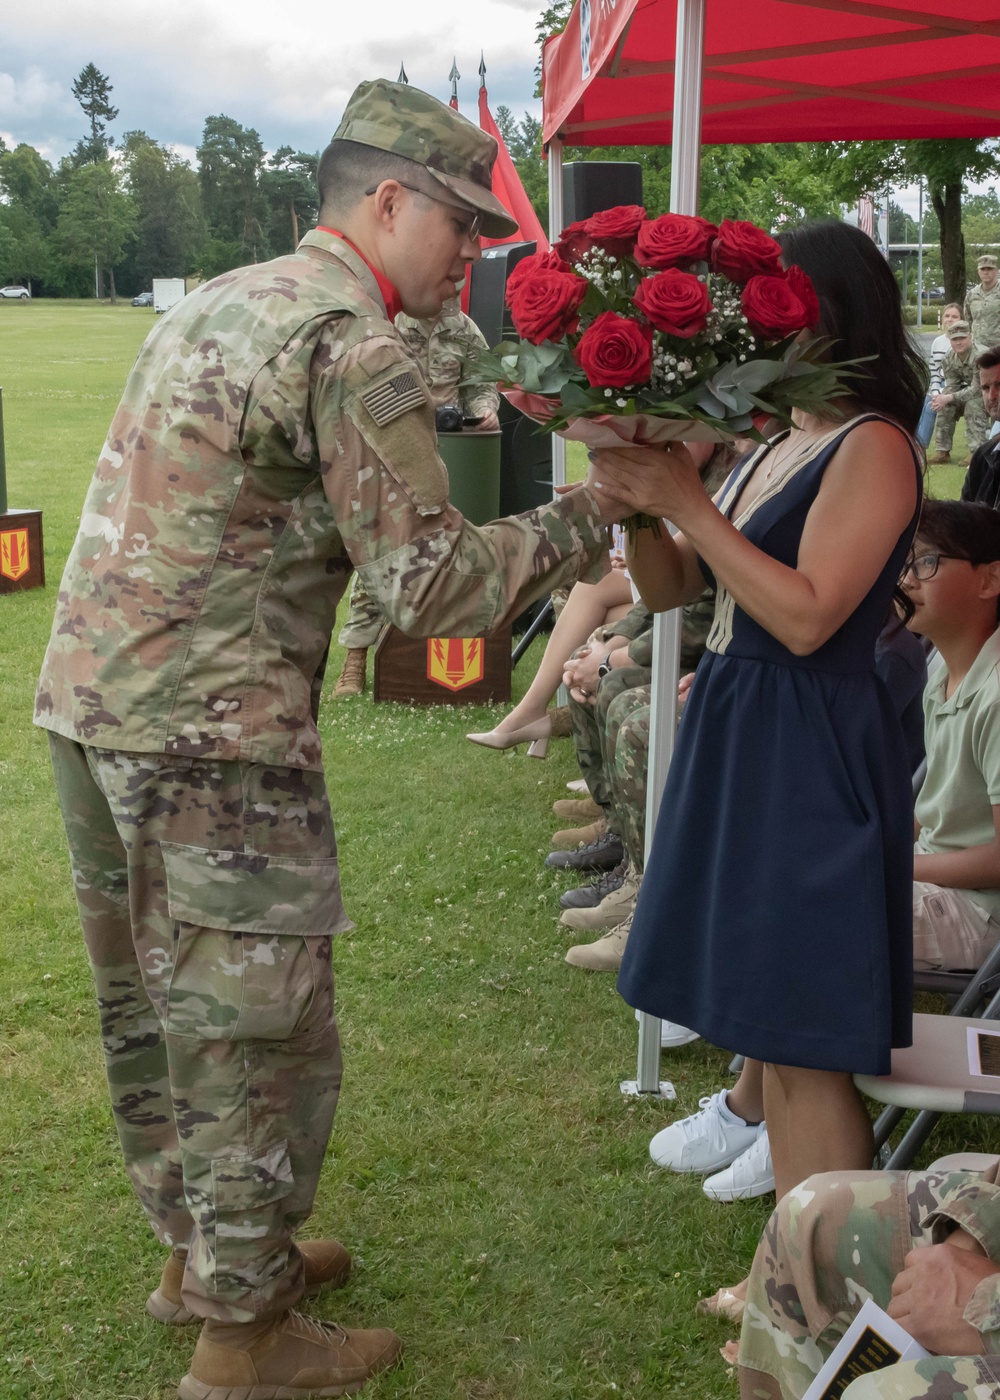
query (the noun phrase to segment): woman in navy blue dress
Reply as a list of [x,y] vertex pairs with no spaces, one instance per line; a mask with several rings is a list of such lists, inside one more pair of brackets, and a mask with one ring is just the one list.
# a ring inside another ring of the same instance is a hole
[[[675,523],[678,536],[641,530],[629,555],[630,571],[648,606],[663,611],[695,599],[708,577],[717,587],[715,622],[687,702],[618,985],[628,1003],[693,1029],[712,1042],[764,1062],[763,1097],[778,1197],[814,1171],[871,1167],[872,1125],[850,1075],[888,1071],[891,1046],[910,1043],[912,822],[908,760],[898,720],[874,668],[874,651],[908,553],[920,508],[922,470],[911,438],[923,403],[925,370],[904,329],[897,283],[872,241],[856,229],[830,222],[781,236],[785,264],[798,264],[812,279],[822,306],[818,335],[830,338],[832,359],[871,357],[834,418],[795,413],[795,427],[745,459],[713,504],[704,494],[684,446],[596,454],[597,477],[636,509]],[[656,451],[663,466],[652,492],[634,469]]]

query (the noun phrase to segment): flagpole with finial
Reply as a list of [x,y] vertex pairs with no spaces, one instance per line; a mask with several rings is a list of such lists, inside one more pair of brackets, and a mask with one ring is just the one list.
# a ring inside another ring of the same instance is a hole
[[453,63],[452,68],[448,76],[452,86],[450,104],[457,112],[458,108],[458,82],[461,76],[457,67],[457,58],[453,56]]
[[399,73],[397,80],[397,84],[409,85],[409,80],[403,62],[401,62]]
[[481,50],[481,59],[478,71],[480,76],[480,88],[485,89],[486,85],[485,81],[486,71],[487,71],[483,52]]

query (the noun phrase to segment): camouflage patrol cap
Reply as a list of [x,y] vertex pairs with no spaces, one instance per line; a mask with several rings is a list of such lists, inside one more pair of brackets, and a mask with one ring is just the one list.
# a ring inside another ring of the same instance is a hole
[[968,321],[960,320],[948,327],[945,333],[950,340],[954,340],[967,337],[972,333]]
[[495,139],[439,100],[412,86],[379,79],[358,85],[331,140],[351,141],[394,153],[425,168],[428,179],[421,192],[441,201],[480,212],[482,231],[489,237],[506,238],[517,231],[518,224],[492,192],[492,170],[498,151]]
[[996,255],[984,254],[977,259],[977,268],[981,268],[985,267],[994,268],[998,268],[998,261]]

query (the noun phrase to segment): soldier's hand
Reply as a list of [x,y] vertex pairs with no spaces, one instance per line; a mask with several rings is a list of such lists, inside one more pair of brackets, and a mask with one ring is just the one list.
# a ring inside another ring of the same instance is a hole
[[476,426],[476,431],[483,432],[492,432],[499,429],[499,419],[496,412],[488,412],[482,415],[480,422]]
[[994,1276],[1000,1281],[1000,1267],[984,1254],[976,1242],[962,1232],[957,1232],[949,1242],[913,1250],[905,1257],[903,1270],[894,1279],[888,1313],[926,1349],[938,1355],[963,1355],[982,1354],[983,1335],[962,1317],[974,1291],[982,1280]]

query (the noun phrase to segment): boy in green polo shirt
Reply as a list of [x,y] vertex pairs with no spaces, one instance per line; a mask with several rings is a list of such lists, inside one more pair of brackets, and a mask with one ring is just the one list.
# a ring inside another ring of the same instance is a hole
[[1000,938],[1000,629],[1000,511],[970,502],[930,501],[925,504],[913,552],[901,583],[915,610],[907,625],[934,643],[942,660],[931,672],[924,694],[927,775],[916,802],[913,904],[915,965],[921,968],[976,969]]

